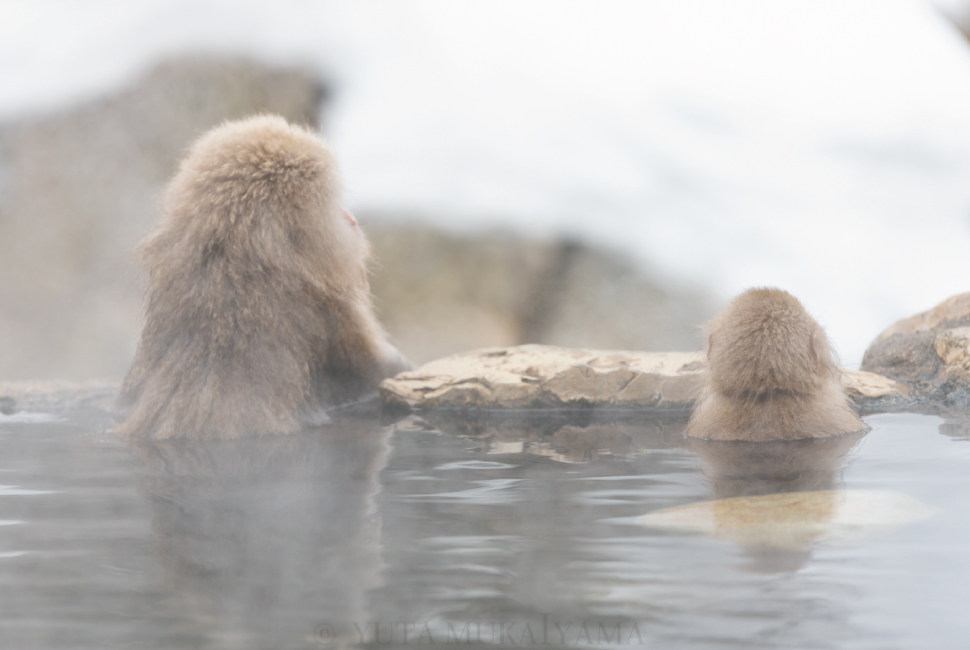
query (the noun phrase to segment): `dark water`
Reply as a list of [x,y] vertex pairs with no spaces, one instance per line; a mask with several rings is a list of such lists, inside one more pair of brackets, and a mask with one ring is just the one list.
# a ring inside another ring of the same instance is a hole
[[[105,433],[111,418],[93,409],[35,421],[23,414],[0,418],[0,648],[206,648],[479,647],[814,648],[970,648],[970,426],[960,420],[907,414],[869,417],[872,431],[864,436],[795,445],[690,444],[682,438],[683,422],[630,419],[567,421],[548,414],[522,418],[406,420],[383,428],[374,417],[347,418],[299,435],[231,442],[130,445]],[[787,534],[795,520],[758,534],[724,514],[717,535],[640,526],[635,519],[651,511],[730,497],[836,489],[839,495],[880,494],[924,504],[923,518],[905,518],[864,503],[842,533]]]

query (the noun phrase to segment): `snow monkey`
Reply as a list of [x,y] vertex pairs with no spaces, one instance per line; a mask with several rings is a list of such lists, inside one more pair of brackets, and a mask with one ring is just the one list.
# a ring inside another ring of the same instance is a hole
[[687,425],[687,434],[692,437],[720,440],[770,441],[825,437],[868,429],[850,408],[840,382],[840,373],[823,329],[805,310],[798,300],[781,289],[750,289],[738,297],[720,314],[709,323],[707,344],[708,372],[704,388]]
[[388,342],[373,312],[367,276],[368,243],[353,217],[339,206],[336,161],[324,141],[309,130],[292,126],[280,117],[264,115],[224,124],[208,132],[193,144],[165,192],[161,218],[137,250],[149,273],[145,322],[134,361],[122,385],[119,406],[128,409],[128,418],[117,430],[158,439],[174,437],[231,438],[252,434],[280,434],[326,420],[325,409],[372,395],[381,380],[411,366]]

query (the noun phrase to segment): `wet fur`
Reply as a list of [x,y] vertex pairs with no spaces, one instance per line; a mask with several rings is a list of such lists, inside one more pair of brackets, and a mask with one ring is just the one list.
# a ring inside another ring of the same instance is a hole
[[277,434],[299,429],[302,423],[319,421],[327,408],[361,398],[375,389],[380,380],[410,366],[386,340],[373,312],[366,269],[369,251],[366,239],[339,206],[336,161],[321,138],[276,116],[260,116],[221,125],[201,137],[193,146],[168,187],[161,217],[154,231],[137,250],[149,273],[145,322],[135,359],[122,386],[119,405],[130,410],[119,431],[160,439],[173,437],[232,438],[250,434]]
[[688,436],[716,440],[747,440],[751,441],[792,440],[832,436],[863,430],[868,428],[850,408],[840,382],[840,372],[824,332],[796,298],[779,289],[752,289],[742,294],[708,325],[708,373],[703,391],[695,406],[687,427]]

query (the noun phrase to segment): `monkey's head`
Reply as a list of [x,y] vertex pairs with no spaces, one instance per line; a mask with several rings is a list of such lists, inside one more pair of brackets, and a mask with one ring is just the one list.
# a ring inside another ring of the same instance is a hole
[[750,289],[737,298],[709,324],[707,350],[711,387],[719,393],[745,398],[753,398],[774,394],[814,394],[823,385],[832,380],[837,372],[826,336],[820,325],[808,313],[796,298],[779,289]]
[[291,125],[279,116],[261,115],[226,123],[210,131],[194,143],[168,187],[164,199],[163,214],[154,233],[138,249],[150,269],[163,272],[165,267],[195,267],[213,253],[235,259],[232,268],[249,267],[257,270],[275,268],[323,283],[332,292],[367,286],[366,264],[369,254],[369,245],[352,216],[338,204],[339,184],[335,158],[322,138],[310,130]]

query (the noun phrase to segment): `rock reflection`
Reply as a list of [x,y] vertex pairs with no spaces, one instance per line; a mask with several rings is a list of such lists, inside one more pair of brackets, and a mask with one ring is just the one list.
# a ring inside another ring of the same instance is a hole
[[[632,584],[627,570],[613,575],[616,565],[632,561],[625,553],[629,537],[643,535],[628,521],[618,525],[606,521],[633,517],[644,500],[663,504],[671,492],[693,491],[694,460],[680,449],[686,419],[655,420],[617,412],[565,413],[547,410],[515,412],[422,412],[395,423],[394,457],[384,475],[382,498],[385,531],[383,552],[390,587],[374,594],[375,617],[380,621],[418,621],[415,635],[428,620],[436,642],[449,638],[449,624],[459,631],[467,624],[478,642],[478,622],[486,625],[480,644],[490,644],[489,623],[498,621],[515,622],[508,644],[533,645],[526,631],[531,626],[537,645],[600,644],[599,624],[612,631],[618,624],[623,630],[622,644],[628,644],[639,614],[603,605],[618,584]],[[585,622],[592,631],[592,640],[576,641]],[[493,643],[505,647],[496,635]]]
[[970,441],[970,414],[964,413],[944,413],[940,415],[944,420],[939,426],[939,433],[955,440],[966,441]]
[[525,453],[547,457],[560,462],[577,463],[594,461],[601,457],[634,454],[650,449],[676,448],[683,445],[686,420],[682,417],[648,419],[630,414],[589,411],[580,413],[536,410],[518,413],[476,412],[430,412],[411,418],[409,423],[398,423],[398,428],[410,426],[430,426],[444,433],[476,439],[482,443],[481,451],[494,454]]
[[152,621],[160,627],[146,632],[154,636],[152,647],[195,647],[292,648],[349,646],[358,635],[337,625],[328,629],[325,624],[366,619],[365,591],[377,585],[380,566],[380,522],[372,500],[378,489],[378,474],[386,462],[388,432],[382,431],[376,418],[360,417],[336,420],[323,427],[291,435],[217,441],[177,440],[133,443],[141,494],[151,502],[152,527],[165,576],[163,609]]

